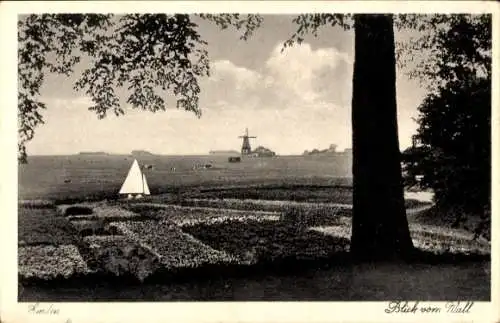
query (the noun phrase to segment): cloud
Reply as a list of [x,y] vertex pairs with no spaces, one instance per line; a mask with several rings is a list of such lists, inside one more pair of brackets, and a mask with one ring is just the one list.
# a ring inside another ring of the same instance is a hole
[[352,60],[347,53],[341,52],[334,48],[322,48],[314,49],[307,43],[289,48],[281,52],[282,42],[278,42],[269,55],[267,59],[259,70],[253,70],[246,67],[236,65],[228,60],[219,60],[211,63],[211,77],[202,83],[201,104],[204,109],[222,111],[232,109],[242,110],[303,109],[310,105],[329,103],[340,106],[348,105],[350,101],[350,86],[352,70]]
[[229,60],[220,60],[211,63],[211,76],[202,82],[201,87],[200,101],[203,109],[227,110],[228,109],[256,109],[259,102],[258,98],[260,94],[260,90],[263,76],[259,72],[251,70],[245,67],[237,66]]
[[308,43],[292,47],[281,53],[281,46],[276,46],[266,63],[267,73],[275,80],[274,87],[281,94],[290,95],[291,93],[294,100],[299,99],[306,102],[313,102],[318,99],[328,97],[328,93],[327,88],[331,88],[344,80],[343,75],[335,75],[336,70],[352,64],[349,59],[347,53],[342,53],[333,48],[322,48],[314,50]]
[[258,72],[249,69],[244,67],[237,66],[228,60],[221,60],[215,61],[212,65],[212,76],[208,79],[213,82],[228,82],[236,86],[236,90],[242,90],[248,88],[254,88],[258,83],[262,77]]

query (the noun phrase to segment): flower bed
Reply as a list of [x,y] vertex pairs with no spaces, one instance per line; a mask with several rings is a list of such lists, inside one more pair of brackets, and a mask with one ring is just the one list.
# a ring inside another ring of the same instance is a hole
[[83,215],[77,215],[67,216],[67,219],[71,221],[88,220],[88,221],[95,220],[102,220],[107,222],[121,220],[125,220],[142,219],[143,216],[120,207],[112,206],[107,206],[103,205],[101,206],[96,206],[93,210],[93,214]]
[[130,206],[130,210],[137,212],[146,217],[161,220],[167,220],[179,226],[192,225],[200,223],[213,224],[228,221],[247,221],[251,220],[258,221],[278,221],[281,217],[277,212],[255,211],[232,210],[216,208],[196,207],[187,207],[174,205],[156,204],[149,203],[147,204],[138,204]]
[[350,225],[351,218],[343,217],[339,217],[337,220],[337,224],[332,226],[332,225],[325,226],[311,227],[308,229],[310,230],[332,236],[339,237],[350,240],[351,236],[351,223]]
[[55,209],[44,208],[38,209],[20,208],[18,212],[18,241],[20,246],[33,245],[53,245],[53,246],[77,244],[79,237],[77,230],[75,229],[67,219],[57,216]]
[[97,264],[99,270],[119,276],[133,276],[142,281],[156,271],[160,266],[159,259],[159,255],[146,246],[142,245],[136,240],[126,236],[120,235],[112,235],[110,236],[89,236],[84,238],[84,241],[89,244],[90,254],[93,263]]
[[55,205],[53,201],[49,200],[20,200],[18,203],[18,207],[21,208],[49,208],[53,209]]
[[405,208],[408,209],[416,209],[421,208],[428,207],[432,205],[432,202],[418,200],[416,199],[405,199]]
[[458,241],[440,240],[434,239],[427,237],[415,237],[412,233],[412,238],[414,246],[422,250],[430,252],[434,254],[458,254],[471,255],[469,254],[478,255],[489,255],[490,253],[489,249],[479,243],[474,242],[470,241]]
[[266,221],[279,221],[282,217],[279,215],[263,215],[257,216],[253,214],[235,214],[231,212],[224,212],[224,211],[220,214],[216,214],[202,217],[192,218],[177,218],[171,221],[180,227],[191,226],[199,224],[212,225],[230,222],[232,223],[237,222],[245,223],[249,221],[261,222]]
[[19,277],[27,279],[34,278],[48,280],[62,277],[67,278],[76,274],[86,274],[90,272],[85,261],[84,261],[76,247],[72,245],[61,245],[57,246],[45,245],[27,246],[18,248],[18,263]]
[[[490,254],[490,244],[472,240],[473,235],[462,230],[458,230],[436,226],[416,224],[410,224],[409,227],[414,246],[422,250],[436,254],[450,253],[455,254],[473,254],[486,255]],[[338,225],[334,226],[324,226],[309,228],[311,230],[322,233],[326,235],[350,239],[351,229],[351,223],[349,218],[341,218]]]
[[281,212],[284,208],[293,206],[296,207],[300,207],[305,209],[312,208],[322,208],[326,210],[331,209],[335,210],[340,209],[351,209],[352,205],[348,204],[328,203],[294,202],[296,201],[282,200],[266,200],[244,199],[186,199],[181,202],[183,206],[209,207],[216,208],[222,208],[257,211],[256,210],[272,212]]
[[298,229],[296,226],[280,222],[264,222],[250,221],[246,223],[234,223],[228,222],[215,225],[207,225],[201,224],[183,227],[183,230],[216,249],[223,250],[235,255],[242,261],[250,263],[288,258],[307,259],[327,258],[338,252],[346,251],[348,240],[341,238],[328,236],[312,231]]
[[441,236],[459,239],[462,240],[472,240],[474,234],[470,232],[464,230],[446,227],[444,226],[439,226],[426,224],[414,223],[410,223],[410,229],[412,233],[417,234],[429,236]]
[[[347,186],[345,182],[343,185],[327,186],[304,185],[275,187],[277,186],[263,187],[256,187],[210,188],[205,189],[200,192],[191,193],[186,195],[193,199],[214,200],[246,200],[269,201],[282,201],[331,204],[329,203],[352,204],[352,185]],[[405,196],[410,197],[404,201],[407,208],[419,207],[427,205],[432,202],[427,193],[421,192],[414,193],[405,192]]]
[[345,215],[350,215],[351,206],[328,203],[313,203],[303,202],[281,201],[249,200],[238,200],[234,199],[214,200],[188,199],[182,202],[183,205],[190,205],[198,207],[205,207],[220,208],[236,210],[242,210],[254,212],[257,210],[260,212],[278,212],[282,214],[282,219],[291,222],[299,223],[303,225],[318,225],[335,224],[338,216]]
[[473,240],[473,234],[460,230],[446,228],[429,225],[414,224],[410,224],[410,232],[415,246],[423,250],[432,252],[438,254],[444,253],[477,254],[486,255],[490,254],[490,245],[489,243]]
[[352,188],[344,186],[325,186],[303,185],[285,185],[287,186],[252,187],[212,188],[204,189],[201,193],[192,194],[192,197],[207,199],[243,199],[266,200],[285,200],[301,202],[342,203],[352,204]]
[[147,245],[159,255],[161,263],[168,269],[186,267],[197,267],[204,264],[229,263],[235,259],[224,252],[219,251],[212,248],[195,239],[191,236],[182,232],[182,230],[174,224],[166,221],[161,221],[149,220],[151,221],[131,222],[123,222],[111,223],[110,226],[115,226],[130,238],[139,242],[143,245]]

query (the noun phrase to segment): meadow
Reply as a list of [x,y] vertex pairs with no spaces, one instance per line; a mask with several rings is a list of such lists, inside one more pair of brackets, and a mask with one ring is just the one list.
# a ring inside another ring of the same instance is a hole
[[[241,163],[229,163],[226,156],[144,156],[137,160],[143,165],[153,165],[153,169],[144,169],[152,195],[182,191],[193,188],[245,186],[254,185],[260,186],[267,185],[277,186],[284,185],[331,185],[342,184],[349,185],[351,181],[349,158],[322,157],[282,156],[274,158],[244,158]],[[70,156],[31,156],[28,164],[19,166],[19,199],[49,199],[59,201],[70,199],[101,199],[107,197],[115,197],[134,159],[132,156],[111,155],[107,156],[72,155]],[[192,169],[197,164],[212,164],[212,169]]]
[[[432,206],[429,202],[407,199],[406,206],[413,242],[427,257],[414,263],[363,265],[350,262],[349,253],[352,194],[348,160],[336,158],[291,156],[245,159],[240,163],[229,163],[223,156],[155,157],[141,158],[139,163],[155,165],[146,171],[152,196],[130,201],[117,198],[117,193],[133,160],[132,156],[36,156],[19,168],[19,301],[184,300],[382,300],[406,298],[421,298],[436,300],[463,298],[485,300],[490,298],[489,242],[474,240],[472,232],[429,223],[419,223],[417,215]],[[213,168],[193,169],[194,164],[209,164]]]

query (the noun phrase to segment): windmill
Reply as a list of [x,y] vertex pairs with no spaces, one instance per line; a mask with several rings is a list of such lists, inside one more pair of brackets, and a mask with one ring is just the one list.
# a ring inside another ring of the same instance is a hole
[[241,150],[241,154],[243,155],[247,155],[251,154],[251,148],[249,138],[257,138],[254,136],[249,136],[248,133],[248,128],[246,128],[245,134],[242,136],[237,137],[239,138],[243,138],[242,146]]

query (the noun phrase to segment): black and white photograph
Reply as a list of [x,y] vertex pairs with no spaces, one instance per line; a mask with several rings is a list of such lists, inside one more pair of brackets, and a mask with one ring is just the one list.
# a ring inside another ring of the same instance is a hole
[[[77,322],[68,314],[62,318],[60,304],[73,303],[130,304],[148,303],[165,304],[222,302],[226,304],[294,302],[287,305],[322,302],[380,302],[381,320],[390,320],[390,314],[412,313],[425,320],[435,315],[452,315],[451,321],[469,321],[466,315],[499,298],[494,292],[495,237],[492,230],[495,177],[493,154],[499,144],[494,131],[493,86],[498,86],[494,38],[498,9],[493,2],[470,2],[471,11],[450,0],[451,11],[436,12],[403,11],[366,9],[358,2],[351,12],[344,3],[337,13],[333,4],[280,12],[279,2],[267,10],[245,1],[244,10],[223,1],[182,7],[182,2],[157,2],[163,10],[144,11],[139,2],[125,2],[108,11],[96,1],[89,1],[89,10],[61,10],[62,2],[32,12],[28,4],[8,13],[16,28],[7,32],[17,41],[15,60],[2,59],[2,65],[16,73],[2,80],[2,93],[13,90],[1,111],[11,110],[10,129],[17,129],[8,145],[17,151],[16,169],[4,169],[18,186],[5,186],[16,198],[16,210],[1,213],[14,224],[4,230],[13,235],[16,273],[10,279],[16,287],[15,299],[34,323],[49,317],[55,322]],[[485,323],[500,319],[485,316]],[[154,8],[154,2],[144,2],[147,8]],[[11,8],[8,0],[0,9]],[[16,158],[10,152],[2,158]]]

